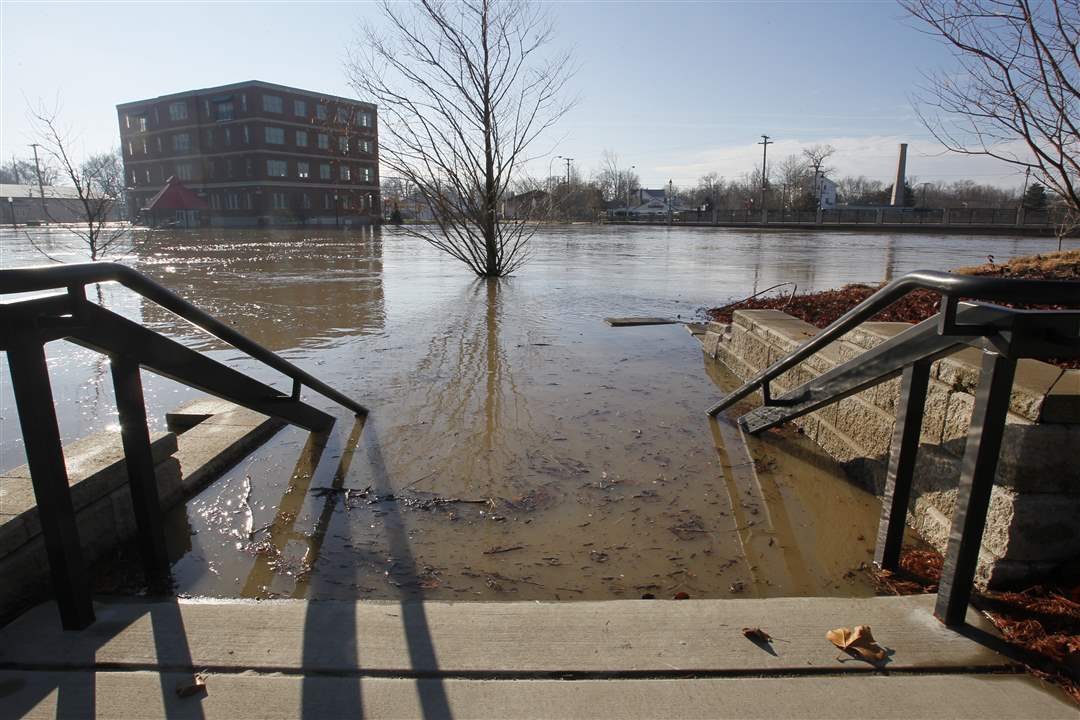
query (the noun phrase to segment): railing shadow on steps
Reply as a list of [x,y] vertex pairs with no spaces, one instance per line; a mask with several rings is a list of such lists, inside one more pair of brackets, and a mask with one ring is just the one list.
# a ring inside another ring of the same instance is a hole
[[[109,356],[126,463],[135,514],[137,539],[148,581],[156,591],[168,588],[169,565],[150,443],[140,373],[141,368],[313,432],[326,430],[334,423],[334,417],[300,400],[304,386],[363,416],[368,412],[363,406],[135,270],[121,264],[100,262],[0,270],[0,295],[58,290],[66,292],[0,303],[0,350],[6,353],[53,586],[64,629],[83,629],[94,621],[88,573],[83,560],[44,350],[44,344],[62,338]],[[86,299],[85,285],[108,282],[119,283],[293,380],[288,395]]]
[[[1022,358],[1080,359],[1080,310],[1016,310],[985,301],[1080,306],[1080,282],[966,276],[934,271],[915,271],[890,282],[785,357],[766,368],[708,410],[711,417],[760,389],[764,405],[738,419],[749,433],[757,433],[816,410],[895,377],[902,377],[874,558],[880,569],[895,570],[899,561],[932,362],[971,345],[983,351],[980,375],[961,468],[958,492],[934,614],[948,626],[962,626],[971,594],[997,464],[1017,361]],[[881,344],[777,397],[772,396],[769,383],[906,295],[922,288],[941,295],[940,312]]]

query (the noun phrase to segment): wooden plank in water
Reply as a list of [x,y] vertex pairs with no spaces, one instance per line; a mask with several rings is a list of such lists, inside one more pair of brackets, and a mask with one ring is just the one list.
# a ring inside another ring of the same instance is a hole
[[614,327],[644,326],[651,325],[660,325],[677,324],[681,322],[680,320],[652,317],[607,317],[605,322]]
[[[433,673],[602,674],[621,673],[848,673],[874,670],[863,661],[837,661],[837,650],[824,637],[829,629],[868,623],[880,643],[893,652],[885,669],[1004,668],[1013,664],[985,645],[994,639],[987,623],[972,611],[968,621],[976,628],[968,637],[947,629],[931,615],[934,595],[903,597],[853,598],[792,598],[666,601],[628,600],[561,603],[309,601],[196,601],[97,603],[97,622],[80,633],[63,633],[52,604],[41,605],[0,630],[0,668],[63,669],[99,666],[139,669],[210,668],[275,672],[390,673],[406,676]],[[767,651],[742,636],[743,627],[760,627],[777,639]]]

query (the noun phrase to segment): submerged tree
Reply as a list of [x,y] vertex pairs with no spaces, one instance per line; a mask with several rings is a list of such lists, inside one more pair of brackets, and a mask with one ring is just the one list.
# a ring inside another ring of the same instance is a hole
[[[127,224],[110,226],[115,208],[123,197],[124,187],[122,166],[118,151],[92,155],[79,164],[71,155],[70,134],[61,127],[58,109],[40,106],[30,111],[30,118],[35,128],[39,144],[46,157],[46,165],[54,167],[58,180],[70,184],[77,196],[69,202],[77,207],[75,212],[81,219],[77,222],[67,222],[53,216],[46,201],[42,197],[42,205],[49,220],[72,232],[82,241],[91,260],[95,261],[117,249],[130,236]],[[55,259],[35,243],[31,237],[31,242],[37,250],[51,259]],[[41,176],[40,181],[44,185],[46,180]]]
[[1031,170],[1037,180],[1057,194],[1072,212],[1080,211],[1080,55],[1077,48],[1080,35],[1080,1],[1072,0],[902,0],[905,9],[953,48],[960,70],[933,78],[917,99],[919,113],[928,130],[947,148],[958,153],[989,156]]
[[421,0],[413,4],[381,3],[386,26],[364,28],[361,45],[348,59],[349,82],[359,95],[380,105],[380,160],[384,166],[410,182],[432,209],[440,234],[413,227],[405,229],[468,265],[480,277],[504,276],[519,267],[526,258],[526,246],[536,227],[534,220],[501,218],[498,206],[530,159],[530,146],[570,108],[562,94],[569,75],[569,56],[548,51],[553,29],[545,11],[525,0]]

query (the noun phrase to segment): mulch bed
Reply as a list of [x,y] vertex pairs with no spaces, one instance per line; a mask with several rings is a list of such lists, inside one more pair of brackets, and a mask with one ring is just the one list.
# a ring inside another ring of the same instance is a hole
[[[715,322],[730,323],[735,310],[752,309],[773,309],[780,310],[819,328],[824,328],[879,289],[868,285],[852,284],[838,289],[791,295],[782,291],[777,295],[752,297],[705,311]],[[987,263],[979,266],[960,268],[954,271],[961,274],[1033,279],[1080,280],[1080,249],[1049,254],[1015,258],[1004,264]],[[936,293],[925,290],[917,290],[902,298],[877,315],[871,320],[916,323],[937,314],[940,298]],[[1062,309],[1080,307],[1080,301],[1066,304],[1017,306],[1038,309]],[[1047,360],[1063,368],[1080,368],[1080,360]]]
[[[1019,649],[1026,658],[1027,670],[1042,681],[1058,685],[1075,702],[1080,706],[1080,584],[1067,589],[1064,585],[1046,584],[1033,586],[1022,591],[976,591],[971,601],[998,629],[1006,643]],[[937,592],[943,560],[941,555],[932,550],[908,550],[901,556],[899,569],[894,573],[887,571],[870,571],[881,595],[906,595]]]

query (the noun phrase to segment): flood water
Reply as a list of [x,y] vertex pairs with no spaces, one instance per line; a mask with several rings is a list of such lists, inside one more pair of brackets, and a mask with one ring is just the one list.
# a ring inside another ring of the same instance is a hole
[[[304,398],[338,417],[332,433],[319,438],[289,427],[170,516],[170,543],[179,592],[206,596],[475,599],[606,599],[687,593],[692,597],[872,594],[860,564],[869,560],[879,509],[876,499],[848,483],[813,445],[791,431],[744,439],[731,421],[709,422],[703,411],[737,381],[709,359],[681,325],[610,329],[604,316],[646,315],[698,320],[701,310],[783,282],[796,282],[800,291],[885,279],[918,268],[940,269],[1054,249],[1051,239],[579,226],[544,230],[534,239],[532,260],[515,277],[486,283],[472,278],[465,267],[400,232],[253,231],[143,232],[123,260],[371,409],[364,422],[308,390]],[[55,399],[65,440],[116,426],[107,359],[63,341],[47,346]],[[106,306],[286,390],[287,381],[121,287],[107,285],[87,292]],[[0,469],[25,463],[6,362],[0,374]],[[148,411],[154,429],[164,429],[164,413],[197,394],[144,372]],[[44,262],[22,233],[0,232],[3,268]],[[73,238],[60,231],[37,231],[36,243],[64,260],[80,260]]]

